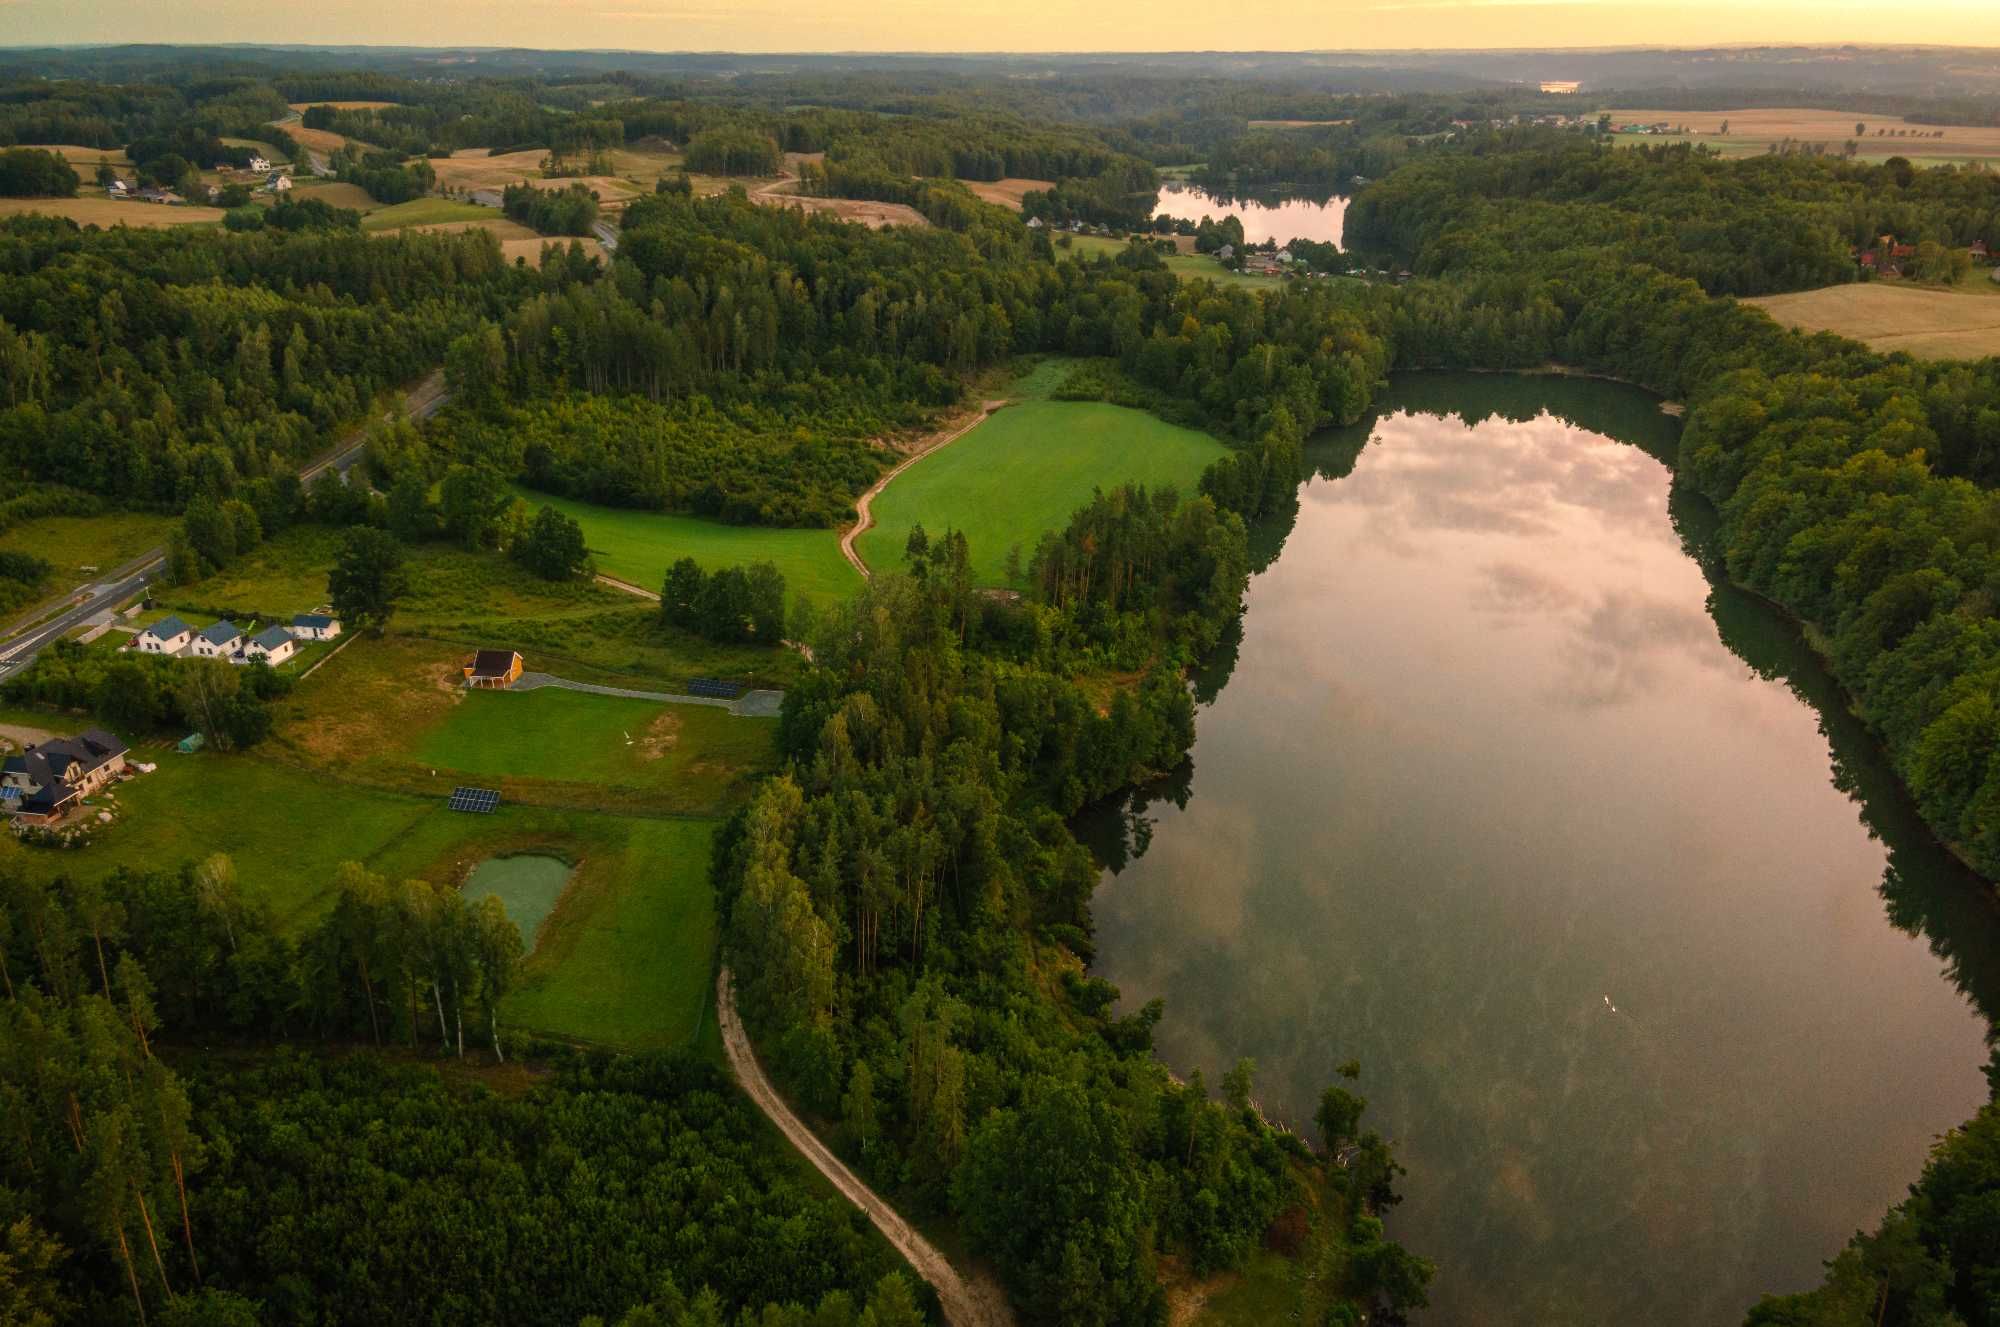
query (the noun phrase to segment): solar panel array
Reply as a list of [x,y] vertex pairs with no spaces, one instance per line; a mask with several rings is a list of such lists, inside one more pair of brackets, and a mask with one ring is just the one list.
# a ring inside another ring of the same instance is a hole
[[498,804],[501,795],[498,791],[468,787],[457,787],[450,796],[449,805],[450,810],[477,813],[492,813]]
[[741,695],[746,688],[743,683],[713,678],[695,678],[688,685],[689,694],[707,698],[734,699]]

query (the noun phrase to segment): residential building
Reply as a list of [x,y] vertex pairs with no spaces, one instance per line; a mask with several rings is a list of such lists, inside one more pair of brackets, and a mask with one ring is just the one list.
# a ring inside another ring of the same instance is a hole
[[321,641],[334,639],[340,635],[342,630],[340,622],[331,616],[316,614],[297,614],[292,620],[290,629],[292,635],[301,640]]
[[242,647],[244,634],[234,623],[225,620],[216,622],[196,633],[192,643],[192,652],[196,657],[228,659]]
[[290,176],[274,171],[269,176],[264,187],[268,191],[274,193],[281,193],[289,191],[294,187]]
[[124,769],[127,745],[103,729],[90,729],[73,738],[55,738],[0,761],[0,808],[32,823],[48,823],[60,818]]
[[178,654],[190,644],[194,629],[176,616],[171,615],[141,630],[135,639],[136,648],[141,652],[168,655]]
[[478,651],[463,664],[465,686],[475,688],[504,689],[519,679],[523,671],[523,659],[517,651],[483,649]]
[[261,155],[253,155],[249,160],[247,167],[250,171],[257,173],[266,173],[271,171],[271,163]]
[[258,658],[273,667],[292,657],[297,651],[297,642],[288,629],[275,625],[265,629],[249,639],[243,646],[237,657],[245,663]]

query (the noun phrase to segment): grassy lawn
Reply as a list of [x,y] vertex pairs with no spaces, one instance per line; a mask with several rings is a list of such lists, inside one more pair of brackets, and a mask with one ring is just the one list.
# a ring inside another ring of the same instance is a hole
[[717,927],[713,890],[707,878],[714,821],[631,819],[594,827],[597,841],[579,863],[570,885],[542,929],[540,942],[525,968],[523,984],[502,1006],[506,1020],[531,1030],[636,1048],[660,1048],[681,1044],[713,1025],[709,994]]
[[420,764],[475,775],[497,776],[503,785],[513,779],[552,782],[583,782],[607,787],[645,789],[673,802],[710,801],[739,779],[774,766],[775,721],[739,717],[717,707],[672,705],[545,688],[522,693],[482,692],[467,694],[439,723],[414,741],[412,753]]
[[1285,1257],[1260,1248],[1251,1255],[1242,1271],[1223,1278],[1227,1283],[1208,1298],[1193,1321],[1201,1327],[1259,1327],[1263,1324],[1285,1321],[1294,1317],[1298,1306],[1297,1267]]
[[600,572],[657,591],[671,562],[690,556],[708,570],[763,560],[771,561],[785,576],[788,591],[823,603],[843,599],[859,588],[860,578],[840,555],[838,531],[731,525],[695,517],[607,507],[517,489],[531,507],[552,506],[578,520]]
[[1782,323],[1806,331],[1828,331],[1860,341],[1879,351],[1904,351],[1916,356],[1938,359],[1973,359],[2000,354],[2000,287],[1991,282],[1983,269],[1975,269],[1965,289],[1924,287],[1897,281],[1860,282],[1748,300]]
[[1095,402],[1030,401],[1001,410],[958,441],[915,464],[884,489],[872,504],[876,524],[856,542],[863,559],[873,568],[899,567],[911,528],[920,523],[933,535],[953,527],[966,533],[980,583],[1003,585],[1008,548],[1019,544],[1024,562],[1043,532],[1060,526],[1098,490],[1134,481],[1155,487],[1171,483],[1191,492],[1202,470],[1227,452],[1223,444],[1206,434],[1169,424],[1141,411]]
[[30,553],[54,563],[58,579],[71,579],[88,574],[81,570],[88,565],[106,572],[163,543],[174,519],[169,516],[145,513],[113,512],[90,516],[48,516],[29,519],[0,534],[0,550]]
[[423,197],[395,205],[382,207],[367,214],[362,221],[363,229],[369,231],[394,229],[412,226],[499,219],[502,214],[495,209],[445,198]]
[[[1198,278],[1211,280],[1223,285],[1258,290],[1270,290],[1283,285],[1283,278],[1234,272],[1226,268],[1208,254],[1169,254],[1165,259],[1168,269],[1183,279]],[[1095,236],[1075,235],[1069,237],[1072,246],[1066,251],[1080,257],[1121,254],[1128,246],[1127,240]],[[1059,257],[1066,252],[1058,243],[1057,253]]]

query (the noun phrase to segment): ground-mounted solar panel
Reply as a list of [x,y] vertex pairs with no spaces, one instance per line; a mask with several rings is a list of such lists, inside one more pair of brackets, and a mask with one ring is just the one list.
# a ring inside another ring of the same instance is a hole
[[491,813],[497,806],[501,796],[498,791],[468,787],[457,787],[450,796],[448,809],[473,813]]
[[742,694],[746,688],[742,683],[728,680],[712,678],[695,678],[689,682],[689,694],[706,698],[727,699],[733,700]]

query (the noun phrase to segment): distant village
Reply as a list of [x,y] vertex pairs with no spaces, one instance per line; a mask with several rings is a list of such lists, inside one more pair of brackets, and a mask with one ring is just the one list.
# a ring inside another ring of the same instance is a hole
[[[228,184],[241,184],[258,192],[280,196],[294,188],[290,165],[276,166],[262,155],[252,157],[242,170],[228,163],[216,163],[212,169],[225,180],[225,184],[205,186],[208,195],[199,202],[213,203]],[[165,187],[128,184],[124,179],[115,177],[104,184],[105,194],[113,200],[129,200],[168,206],[187,205],[191,200],[179,192]]]

